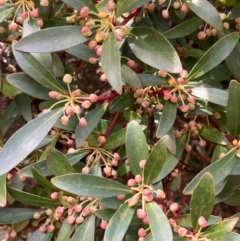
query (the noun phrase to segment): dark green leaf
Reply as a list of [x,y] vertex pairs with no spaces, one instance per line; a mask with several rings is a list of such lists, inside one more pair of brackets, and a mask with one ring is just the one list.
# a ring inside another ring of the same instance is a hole
[[39,212],[42,210],[38,209],[22,208],[2,208],[4,209],[0,209],[0,223],[3,224],[9,224],[18,223],[27,220],[32,219],[35,212]]
[[230,53],[226,59],[226,62],[227,66],[235,78],[239,81],[240,81],[240,75],[239,71],[240,65],[240,45],[238,42],[237,44],[234,48],[232,52]]
[[227,17],[227,19],[232,19],[230,20],[235,19],[239,17],[240,17],[240,5],[236,5],[238,6],[234,6],[228,14]]
[[72,173],[76,173],[75,169],[73,168],[68,160],[64,154],[52,147],[48,147],[48,148],[46,151],[46,164],[49,171],[53,173],[54,176],[64,175],[65,174]]
[[214,240],[212,241],[217,241],[222,239],[225,238],[226,235],[231,232],[235,225],[238,220],[238,218],[233,218],[229,219],[226,219],[221,222],[218,223],[210,227],[204,232],[203,236],[207,238]]
[[52,239],[53,233],[47,232],[49,233],[43,233],[38,229],[26,240],[29,241],[51,241]]
[[111,240],[118,241],[122,241],[126,232],[128,228],[134,213],[135,209],[134,207],[130,207],[129,208],[128,203],[124,203],[115,213],[111,219],[109,223],[105,232],[104,239],[106,241],[113,241]]
[[129,122],[133,120],[138,121],[136,122],[140,123],[142,119],[141,115],[135,112],[136,111],[130,111],[132,110],[128,109],[124,111],[124,118]]
[[234,232],[230,232],[225,238],[220,241],[240,241],[240,234]]
[[122,0],[118,0],[117,3],[116,10],[117,8],[116,13],[116,17],[120,17],[123,13],[130,11],[131,7],[134,6],[135,3],[139,1],[135,0],[128,1]]
[[79,227],[76,231],[71,240],[72,241],[94,241],[95,227],[95,215],[91,214],[90,216],[86,217],[85,221]]
[[141,82],[137,74],[129,67],[125,65],[124,64],[121,68],[121,76],[123,81],[128,84],[135,87],[141,87]]
[[41,206],[48,207],[50,208],[55,207],[61,204],[59,201],[54,201],[51,199],[49,199],[39,196],[19,190],[13,188],[8,186],[7,189],[8,193],[15,199],[24,204],[34,206]]
[[215,196],[215,190],[214,181],[212,177],[211,173],[207,172],[202,176],[193,192],[190,205],[191,214],[191,218],[193,229],[195,232],[199,229],[198,220],[199,217],[202,216],[207,220],[208,220],[210,216],[214,206]]
[[1,150],[0,154],[1,166],[0,175],[1,175],[9,171],[17,165],[27,157],[39,144],[44,138],[60,116],[62,115],[62,110],[57,109],[44,114],[43,114],[25,125],[11,136],[11,137]]
[[150,28],[144,27],[135,27],[137,28],[132,28],[131,33],[127,38],[130,46],[133,52],[140,60],[149,65],[157,69],[161,69],[169,72],[176,73],[180,73],[182,70],[182,66],[179,58],[176,51],[167,39],[161,34],[155,30]]
[[201,19],[197,17],[194,17],[190,19],[185,21],[180,24],[177,25],[164,33],[164,36],[169,39],[171,39],[180,38],[188,35],[195,31],[202,23],[202,21]]
[[15,49],[19,51],[28,52],[38,52],[36,53],[45,52],[54,52],[66,49],[77,45],[86,42],[88,39],[84,36],[81,33],[81,27],[79,26],[62,26],[60,27],[56,27],[44,29],[31,34],[23,38],[15,45]]
[[206,139],[215,143],[217,143],[223,145],[227,145],[228,143],[228,142],[227,138],[216,129],[214,127],[208,126],[204,126],[199,132],[200,136],[201,136]]
[[[62,87],[58,81],[49,70],[44,67],[40,62],[29,53],[20,52],[15,49],[16,41],[13,41],[12,44],[13,53],[15,58],[17,62],[24,72],[25,72],[31,77],[44,87],[65,93],[66,92],[63,87]],[[35,67],[33,69],[32,65],[33,66]]]
[[155,75],[149,74],[138,74],[139,79],[140,79],[142,87],[143,86],[149,86],[156,85],[167,84],[167,80],[163,78],[161,78]]
[[240,86],[238,82],[234,80],[233,79],[230,83],[228,91],[229,97],[228,97],[226,113],[227,121],[227,125],[231,136],[236,137],[240,132],[240,122],[237,120],[240,120]]
[[120,146],[124,144],[125,142],[126,137],[126,133],[127,129],[125,128],[122,129],[116,132],[108,137],[106,142],[104,144],[104,148],[109,149],[115,149],[115,148]]
[[159,123],[156,134],[158,138],[162,137],[166,134],[167,134],[169,130],[170,130],[174,123],[176,118],[177,110],[177,105],[175,104],[170,103],[172,102],[167,102],[164,107]]
[[192,95],[193,95],[199,98],[210,102],[213,103],[223,106],[227,106],[228,94],[227,92],[219,89],[211,88],[200,87],[196,88],[193,88],[192,91]]
[[144,184],[148,185],[152,184],[152,183],[159,174],[161,171],[166,161],[167,155],[167,150],[165,144],[160,140],[154,147],[151,152],[144,168]]
[[[0,207],[5,207],[7,203],[7,197],[6,182],[6,174],[4,174],[0,176]],[[2,210],[1,208],[0,211]],[[1,218],[1,214],[0,216]]]
[[[222,62],[232,51],[234,47],[237,43],[239,39],[238,33],[234,32],[225,36],[218,41],[211,47],[210,47],[194,66],[191,70],[188,77],[188,81],[193,80],[191,79],[197,78],[201,76]],[[218,16],[220,15],[217,12]],[[197,1],[200,2],[202,1]]]
[[15,7],[13,7],[1,6],[0,9],[0,23],[4,21],[6,17],[8,17],[15,9]]
[[15,96],[21,93],[22,91],[17,88],[7,81],[8,75],[6,76],[7,75],[2,75],[1,82],[1,90],[2,94],[6,96],[11,97]]
[[186,1],[187,6],[197,15],[210,25],[218,30],[222,30],[222,21],[220,17],[219,13],[216,9],[209,1],[205,0],[188,0],[190,1]]
[[111,197],[116,196],[120,194],[124,194],[131,193],[133,192],[126,186],[118,182],[108,179],[88,174],[89,175],[81,174],[68,174],[66,175],[60,176],[52,178],[52,183],[57,187],[68,192],[73,193],[77,195],[91,197]]
[[113,112],[113,113],[124,109],[129,107],[130,106],[135,102],[135,98],[133,97],[133,93],[125,93],[123,94],[118,96],[111,102],[110,107],[109,106],[111,112]]
[[85,118],[87,122],[87,126],[85,127],[81,127],[78,125],[76,129],[75,135],[76,147],[79,148],[82,144],[88,137],[94,129],[102,117],[105,112],[106,108],[107,108],[108,104],[104,104],[100,106],[95,108],[88,113],[84,118]]
[[167,148],[172,154],[176,154],[176,141],[174,132],[174,128],[172,127],[167,134],[162,137],[162,140],[165,144]]
[[229,174],[233,167],[236,161],[236,150],[234,149],[232,149],[222,158],[215,162],[211,164],[205,168],[195,176],[183,191],[183,192],[185,195],[192,194],[194,189],[204,173],[209,172],[211,173],[214,180],[215,185],[216,185],[226,178]]
[[148,158],[148,147],[145,136],[140,125],[136,121],[132,121],[128,124],[127,128],[126,139],[126,148],[127,156],[131,170],[131,172],[135,175],[139,174],[141,175],[142,174],[142,170],[139,165],[140,161]]
[[14,86],[23,92],[29,95],[40,99],[47,100],[51,100],[48,93],[50,92],[50,89],[48,89],[43,86],[37,82],[25,73],[14,73],[7,76],[7,81]]
[[107,38],[104,42],[102,47],[102,51],[101,62],[103,70],[111,86],[120,94],[122,93],[122,87],[120,57],[119,48],[117,40],[114,33],[113,32],[109,34]]
[[146,204],[146,209],[149,221],[149,225],[154,239],[154,241],[173,240],[172,230],[169,223],[168,219],[165,214],[156,202],[150,202]]
[[105,209],[101,210],[98,210],[93,213],[99,218],[106,221],[110,221],[110,220],[116,211],[117,210],[111,209]]
[[217,145],[216,146],[213,153],[211,162],[213,163],[219,159],[219,155],[222,153],[225,153],[225,155],[228,151],[227,147],[219,144]]
[[70,237],[73,231],[74,227],[74,226],[67,223],[66,220],[67,219],[65,219],[58,233],[58,235],[56,241],[66,241],[70,240]]
[[15,98],[16,103],[19,111],[25,120],[28,122],[32,120],[32,113],[31,100],[29,96],[30,95],[24,94],[26,93],[22,93],[18,95]]
[[55,53],[51,53],[52,60],[53,70],[54,76],[57,78],[63,77],[64,73],[64,67],[62,62],[59,56]]
[[69,5],[73,7],[75,9],[79,10],[84,7],[86,6],[94,12],[97,12],[97,10],[92,1],[90,0],[64,0],[62,1]]

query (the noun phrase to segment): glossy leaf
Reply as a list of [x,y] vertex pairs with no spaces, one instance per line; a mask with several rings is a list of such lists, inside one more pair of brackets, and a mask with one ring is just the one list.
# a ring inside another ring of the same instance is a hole
[[[62,110],[57,109],[44,114],[43,114],[28,123],[16,132],[15,132],[4,146],[0,153],[0,166],[1,164],[0,175],[1,175],[9,171],[17,165],[27,157],[39,144],[44,138],[60,116],[62,115]],[[14,152],[11,151],[14,149]]]
[[64,68],[63,64],[59,56],[55,53],[51,53],[52,62],[53,72],[54,76],[57,78],[63,77],[65,71]]
[[152,184],[152,183],[161,171],[166,161],[167,155],[167,150],[165,145],[163,141],[160,140],[154,147],[151,152],[148,158],[144,168],[144,184],[148,185]]
[[172,127],[175,121],[177,112],[177,105],[175,104],[170,103],[172,102],[167,102],[164,107],[159,123],[156,134],[158,138],[162,137],[166,134],[168,133],[168,132]]
[[225,153],[225,155],[228,151],[227,147],[219,144],[217,145],[216,146],[213,153],[211,162],[213,163],[219,159],[219,155],[222,153]]
[[[6,174],[4,174],[0,176],[0,207],[5,207],[7,203],[7,197],[6,182]],[[1,208],[0,210],[1,212]]]
[[181,23],[172,28],[164,33],[164,36],[169,39],[180,38],[188,35],[195,31],[195,30],[199,28],[199,27],[202,23],[202,20],[198,17],[194,17]]
[[40,209],[22,208],[3,208],[5,209],[0,209],[0,223],[3,224],[12,224],[21,222],[27,220],[32,219],[35,212],[37,212],[41,211]]
[[98,11],[97,10],[95,6],[94,5],[91,0],[63,0],[64,3],[65,1],[65,3],[70,5],[71,6],[75,9],[79,10],[84,7],[86,6],[94,12]]
[[53,233],[49,232],[45,233],[43,233],[38,229],[26,240],[29,241],[51,241],[52,239]]
[[167,148],[172,154],[176,154],[176,141],[174,132],[174,128],[172,127],[167,134],[162,137],[162,140],[165,144]]
[[28,75],[24,73],[14,73],[7,76],[7,81],[14,86],[23,92],[29,95],[40,99],[47,100],[51,100],[48,93],[50,92],[50,89],[46,88],[37,82]]
[[236,161],[236,150],[234,149],[232,149],[221,159],[211,164],[205,168],[194,177],[191,181],[186,187],[183,191],[183,192],[185,195],[192,194],[197,184],[201,178],[204,173],[209,172],[210,172],[214,180],[215,185],[219,183],[228,176],[234,165]]
[[38,31],[27,36],[22,39],[15,45],[15,49],[19,51],[28,52],[38,53],[43,52],[54,52],[66,49],[77,45],[86,42],[88,39],[84,36],[81,33],[81,27],[79,26],[59,26],[61,27],[56,27],[44,29],[40,31]]
[[104,148],[109,149],[115,149],[115,148],[120,146],[124,144],[125,142],[126,137],[126,133],[127,129],[125,128],[122,129],[114,133],[108,137],[106,142],[104,144]]
[[215,143],[217,143],[223,145],[227,145],[228,143],[228,142],[227,138],[216,129],[214,127],[208,126],[204,126],[199,132],[200,136],[201,136],[206,139]]
[[203,175],[196,186],[193,192],[190,205],[191,215],[191,219],[194,232],[195,231],[199,230],[198,219],[201,215],[202,216],[207,220],[208,220],[212,211],[214,206],[215,196],[215,190],[214,181],[211,174],[208,172],[204,174]]
[[240,241],[240,234],[234,232],[230,232],[225,238],[220,241]]
[[15,9],[15,7],[13,7],[1,6],[0,9],[0,23],[4,21],[6,17],[8,17]]
[[230,83],[228,91],[229,97],[228,97],[226,113],[227,121],[227,125],[231,136],[236,137],[240,132],[240,125],[239,121],[235,121],[240,119],[240,86],[238,82],[234,80],[233,79]]
[[92,215],[89,215],[81,225],[76,231],[72,238],[71,237],[71,241],[83,241],[87,240],[90,241],[94,241],[95,227],[95,215],[91,214]]
[[166,79],[158,77],[158,76],[150,74],[138,74],[139,79],[140,79],[142,87],[143,86],[149,86],[156,85],[167,84],[167,83]]
[[135,87],[141,87],[141,82],[138,76],[135,72],[134,70],[133,70],[129,67],[125,65],[124,64],[121,68],[121,75],[122,79],[125,83]]
[[131,7],[135,5],[134,4],[138,1],[136,0],[128,1],[122,0],[118,0],[117,3],[116,9],[117,7],[116,13],[116,17],[120,17],[123,13],[130,11]]
[[[12,46],[14,56],[17,62],[24,72],[25,72],[31,77],[44,87],[65,93],[66,92],[63,87],[62,87],[58,81],[49,70],[44,67],[40,62],[29,53],[20,52],[15,49],[16,41],[13,41]],[[32,65],[33,66],[35,67],[33,69]]]
[[187,6],[197,15],[210,25],[216,29],[218,30],[222,30],[222,21],[217,10],[215,8],[209,1],[205,0],[189,0],[187,1],[186,2]]
[[68,160],[64,154],[54,148],[50,147],[48,147],[48,149],[46,151],[46,164],[48,169],[56,176],[62,175],[70,173],[76,173],[75,169],[73,168]]
[[51,199],[50,199],[32,194],[30,193],[24,192],[20,190],[18,190],[8,186],[7,189],[8,193],[15,199],[24,204],[34,206],[41,206],[48,207],[50,208],[55,207],[61,204],[59,201],[54,201]]
[[201,87],[197,87],[199,88],[193,88],[192,91],[192,95],[193,95],[199,98],[210,102],[216,104],[223,106],[227,106],[228,94],[227,92],[219,89],[211,88]]
[[116,211],[117,210],[111,209],[101,209],[103,210],[99,210],[95,211],[95,212],[94,214],[99,218],[106,221],[110,221],[110,220]]
[[68,192],[73,193],[77,195],[91,197],[109,197],[116,196],[120,194],[125,194],[133,192],[126,186],[118,182],[108,179],[88,174],[89,175],[79,174],[68,174],[66,175],[60,176],[52,178],[51,181],[55,186],[59,188]]
[[70,240],[70,237],[73,231],[74,227],[74,226],[67,223],[66,220],[67,219],[65,219],[61,226],[60,231],[59,229],[58,235],[56,241],[66,241]]
[[197,78],[208,72],[208,71],[212,69],[223,61],[232,51],[234,47],[237,43],[239,41],[239,37],[237,33],[233,32],[225,36],[218,41],[211,47],[210,47],[194,66],[191,70],[188,77],[188,81],[193,80],[191,79]]
[[158,205],[157,203],[153,202],[148,202],[146,205],[146,210],[148,217],[150,229],[152,233],[154,240],[155,241],[170,240],[168,241],[173,240],[172,230],[169,223],[168,219],[165,214],[162,210]]
[[122,110],[129,107],[130,106],[134,103],[136,99],[133,97],[133,93],[125,93],[123,94],[118,96],[111,102],[110,107],[110,111],[114,113],[115,112]]
[[110,85],[120,94],[122,93],[122,84],[121,75],[120,56],[118,43],[115,36],[113,32],[112,33],[111,32],[103,43],[102,48],[101,65]]
[[144,27],[135,27],[137,28],[132,28],[131,33],[128,37],[128,42],[132,51],[140,60],[149,65],[157,69],[161,69],[169,72],[176,73],[180,73],[182,70],[182,66],[179,58],[175,50],[168,40],[161,34],[155,30],[150,28]]
[[105,112],[106,108],[107,108],[107,104],[104,104],[100,106],[95,108],[86,114],[85,118],[87,122],[87,126],[86,127],[82,127],[78,125],[76,129],[75,135],[76,147],[79,148],[82,144],[92,132],[102,117]]
[[214,241],[220,240],[224,238],[227,234],[231,232],[235,225],[238,220],[238,218],[232,218],[230,219],[226,219],[221,222],[210,227],[203,233],[204,237],[211,239]]
[[113,241],[111,240],[118,241],[122,241],[126,232],[128,228],[132,218],[134,214],[135,209],[134,207],[130,207],[129,208],[128,203],[124,203],[115,213],[111,219],[109,223],[105,232],[104,239],[106,241]]
[[148,158],[148,147],[145,136],[140,125],[136,121],[132,121],[128,124],[127,128],[126,139],[126,150],[127,156],[131,170],[131,172],[135,175],[140,174],[141,176],[142,170],[139,165],[140,161]]
[[15,98],[16,103],[19,111],[25,120],[28,122],[32,120],[32,113],[31,100],[29,96],[30,95],[24,94],[26,93],[22,93],[18,95]]

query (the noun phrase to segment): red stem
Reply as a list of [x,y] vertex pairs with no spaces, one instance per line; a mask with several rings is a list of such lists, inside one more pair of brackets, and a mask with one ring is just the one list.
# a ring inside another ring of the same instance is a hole
[[115,94],[104,96],[99,96],[98,98],[98,102],[104,101],[107,100],[111,100],[115,98],[115,97],[119,95],[117,93],[113,93]]
[[104,136],[107,138],[108,137],[116,122],[119,116],[120,112],[119,110],[114,117],[114,118],[107,130]]
[[133,9],[135,10],[132,10],[130,14],[128,14],[130,15],[126,17],[119,25],[122,26],[129,22],[137,13],[139,10],[137,9]]

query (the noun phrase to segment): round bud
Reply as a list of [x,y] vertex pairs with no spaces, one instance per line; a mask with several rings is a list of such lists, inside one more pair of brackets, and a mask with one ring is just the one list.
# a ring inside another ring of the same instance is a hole
[[49,232],[53,232],[55,229],[54,225],[51,224],[47,226],[47,231]]
[[69,148],[67,152],[67,154],[71,154],[75,152],[75,149],[73,148]]
[[202,31],[200,31],[197,36],[199,40],[204,40],[206,37],[206,33]]
[[181,7],[181,12],[183,13],[187,13],[189,9],[188,10],[188,6],[184,3]]
[[47,230],[45,226],[40,226],[39,231],[43,233],[46,233]]
[[147,213],[142,209],[138,209],[137,212],[137,217],[140,219],[144,219],[147,215]]
[[85,174],[89,174],[90,172],[90,168],[86,166],[82,169],[82,173]]
[[94,57],[90,57],[88,61],[89,61],[90,64],[96,64],[98,60],[98,59]]
[[117,161],[119,161],[121,158],[119,154],[118,153],[114,153],[113,156],[113,158]]
[[167,11],[166,9],[162,11],[162,17],[166,19],[169,18],[169,14],[168,9]]
[[104,144],[106,141],[106,140],[105,136],[99,136],[98,139],[97,139],[100,144]]
[[181,237],[187,236],[186,235],[188,232],[189,231],[185,228],[181,227],[178,229],[178,235]]
[[141,237],[146,237],[147,233],[145,229],[141,228],[138,230],[138,236]]
[[84,217],[80,216],[76,218],[76,223],[79,224],[83,223],[84,219]]
[[82,127],[86,127],[87,125],[87,120],[86,119],[82,117],[82,118],[79,119],[79,125]]
[[101,19],[105,19],[107,16],[107,14],[105,10],[100,10],[98,13],[98,17]]
[[33,18],[37,18],[39,15],[39,9],[35,9],[30,12],[32,13],[30,13]]
[[35,212],[33,216],[34,219],[39,219],[41,216],[42,215],[38,212]]
[[107,4],[107,8],[109,12],[113,12],[115,10],[116,6],[116,5],[113,0],[109,0]]
[[90,214],[91,213],[89,209],[85,208],[84,208],[82,212],[83,216],[86,216]]
[[49,4],[49,0],[40,0],[40,5],[43,7],[47,7]]
[[131,207],[132,207],[136,205],[138,201],[139,200],[135,198],[131,198],[127,200],[128,206]]
[[154,198],[152,194],[151,193],[147,195],[144,195],[144,200],[148,202],[151,202],[153,199]]
[[105,74],[103,74],[100,76],[100,80],[104,82],[107,81],[107,78]]
[[225,157],[226,154],[224,153],[220,153],[219,158],[219,159],[223,159],[221,158]]
[[80,213],[82,210],[82,206],[78,204],[77,203],[74,207],[74,211],[77,213]]
[[103,221],[103,219],[100,225],[101,230],[102,229],[106,229],[108,224],[108,222],[107,221]]
[[67,125],[69,122],[69,117],[67,116],[62,116],[60,119],[61,124],[63,125]]
[[4,0],[0,0],[0,6],[4,6],[6,3],[6,1]]
[[136,175],[135,177],[135,181],[138,183],[142,181],[142,176],[140,175]]
[[45,211],[46,215],[51,216],[53,212],[52,209],[48,209]]
[[171,208],[169,209],[173,212],[176,212],[179,208],[179,204],[177,203],[172,203],[169,208]]
[[206,146],[206,141],[204,140],[200,140],[199,142],[199,146],[203,147]]
[[54,192],[52,193],[51,194],[51,199],[53,200],[57,200],[58,198],[58,192]]
[[19,28],[18,27],[17,23],[11,22],[13,23],[10,23],[8,27],[10,31],[15,31]]
[[117,195],[117,199],[119,200],[123,200],[125,197],[125,195],[123,194],[119,194],[121,195]]
[[83,18],[89,17],[88,16],[89,12],[89,8],[85,6],[86,7],[83,7],[80,11],[80,17]]
[[141,160],[139,164],[140,168],[144,168],[145,165],[147,161],[146,159],[142,160]]
[[63,82],[66,83],[70,84],[71,83],[73,78],[72,75],[68,74],[65,74],[63,77]]
[[91,29],[87,26],[83,26],[81,31],[84,36],[88,37],[92,35],[92,33]]
[[136,185],[136,181],[133,179],[129,179],[127,183],[128,186],[131,187],[135,186]]
[[179,9],[181,7],[181,3],[177,1],[178,2],[174,2],[173,5],[174,9]]
[[129,60],[127,63],[128,67],[132,68],[132,69],[136,68],[136,62],[133,60]]
[[108,176],[111,176],[112,168],[108,166],[107,166],[103,169],[104,173]]
[[95,94],[90,94],[89,97],[91,102],[97,102],[99,99],[99,97]]
[[91,102],[89,100],[85,100],[82,104],[82,107],[86,109],[87,109],[91,106]]
[[66,222],[70,225],[74,224],[74,223],[76,219],[74,216],[68,216],[66,220]]
[[19,178],[22,182],[26,181],[26,176],[25,176],[21,174],[20,173]]
[[182,105],[181,107],[180,105],[180,110],[185,113],[186,112],[189,110],[189,106],[187,105]]
[[203,228],[207,227],[208,223],[206,219],[204,218],[206,217],[200,216],[198,219],[198,225],[202,228]]
[[185,145],[185,150],[186,152],[190,152],[192,148],[192,146],[190,145]]
[[61,96],[59,92],[55,91],[51,91],[50,90],[49,95],[50,98],[59,100]]

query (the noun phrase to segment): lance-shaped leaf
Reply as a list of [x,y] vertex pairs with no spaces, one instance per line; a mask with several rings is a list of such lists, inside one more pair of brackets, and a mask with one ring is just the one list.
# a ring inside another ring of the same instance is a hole
[[169,223],[168,219],[165,214],[156,202],[150,202],[146,204],[146,209],[149,221],[149,225],[154,239],[154,241],[173,240],[172,230]]
[[58,235],[56,241],[63,241],[70,240],[70,237],[73,231],[74,227],[74,225],[68,224],[66,220],[67,219],[65,219],[58,233]]
[[114,133],[110,136],[109,136],[107,140],[104,144],[104,148],[109,149],[113,149],[122,145],[125,143],[126,135],[126,133],[127,129],[125,128],[122,129]]
[[41,85],[28,75],[24,73],[14,73],[7,76],[7,81],[15,87],[27,94],[34,97],[45,100],[51,100],[50,96],[49,98],[49,93],[51,90]]
[[44,67],[40,62],[29,53],[22,52],[18,51],[15,49],[16,41],[13,41],[12,46],[13,53],[16,60],[19,65],[25,73],[26,73],[44,87],[65,93],[66,91],[61,85],[58,81],[49,70]]
[[91,214],[84,220],[83,224],[80,225],[71,239],[71,241],[86,241],[86,240],[90,241],[94,241],[95,227],[95,215]]
[[129,35],[127,39],[131,49],[136,56],[142,61],[147,64],[157,69],[161,69],[169,72],[176,73],[180,73],[182,70],[182,66],[179,58],[177,53],[169,41],[161,34],[157,31],[153,29],[146,27],[136,27],[131,29],[131,35]]
[[110,107],[110,111],[114,113],[115,112],[122,110],[126,108],[130,108],[128,107],[131,106],[136,100],[133,95],[132,93],[124,93],[124,94],[117,96],[111,103],[109,109]]
[[43,114],[33,120],[29,122],[11,136],[11,137],[3,147],[0,153],[0,166],[1,164],[0,175],[1,175],[9,171],[16,166],[28,156],[39,144],[44,138],[60,116],[62,115],[62,110],[57,109],[44,114]]
[[54,52],[66,49],[77,45],[86,42],[88,39],[84,36],[81,33],[81,27],[79,26],[59,26],[61,27],[56,27],[48,28],[38,31],[27,36],[23,38],[15,45],[15,49],[19,51],[28,52],[38,53],[43,52]]
[[128,12],[135,3],[139,1],[135,0],[127,1],[123,0],[119,0],[117,1],[116,12],[116,17],[120,17],[123,13]]
[[[0,176],[0,207],[5,207],[7,203],[7,197],[6,182],[6,174],[4,174]],[[1,212],[1,208],[0,210]]]
[[105,232],[104,239],[106,241],[113,241],[111,240],[118,241],[122,241],[127,230],[132,219],[135,209],[134,207],[130,207],[129,208],[128,203],[124,203],[115,213],[111,219],[109,223]]
[[91,0],[64,0],[62,1],[71,6],[75,9],[79,10],[84,7],[86,6],[94,12],[97,12],[97,10],[95,6]]
[[210,47],[194,66],[190,72],[188,77],[188,81],[193,80],[191,79],[197,78],[208,72],[210,70],[221,63],[232,51],[234,47],[237,43],[239,41],[239,37],[238,33],[234,32],[225,36],[218,41],[211,47]]
[[164,135],[168,133],[168,132],[172,127],[175,121],[177,112],[177,105],[175,104],[170,103],[172,102],[167,102],[164,107],[159,123],[156,134],[159,138],[164,136]]
[[231,232],[237,222],[239,218],[238,217],[234,217],[236,218],[226,219],[208,228],[203,234],[204,237],[210,239],[214,240],[215,241],[223,239],[227,234]]
[[154,147],[151,152],[145,165],[144,170],[144,184],[148,185],[152,184],[152,183],[159,174],[161,171],[166,161],[167,155],[167,150],[165,145],[163,141],[160,140]]
[[205,168],[194,177],[191,181],[186,187],[183,191],[183,192],[185,195],[192,194],[194,190],[194,189],[204,173],[209,172],[210,172],[213,178],[215,185],[216,185],[226,178],[228,176],[232,169],[236,161],[236,150],[234,149],[232,149],[221,159],[211,164]]
[[234,232],[230,232],[227,236],[223,237],[225,238],[220,241],[240,241],[240,234]]
[[126,150],[127,156],[131,170],[131,172],[135,175],[140,174],[141,176],[142,170],[139,165],[140,161],[148,158],[148,144],[147,144],[145,136],[140,125],[136,121],[132,121],[128,124],[127,128],[126,139]]
[[216,104],[223,106],[227,106],[228,94],[227,92],[219,89],[211,88],[200,87],[196,88],[193,88],[191,94],[199,98],[210,102]]
[[62,175],[70,173],[76,173],[76,170],[72,167],[70,163],[64,154],[52,147],[48,147],[48,148],[46,151],[46,164],[48,169],[56,176]]
[[132,86],[137,87],[141,87],[141,82],[138,76],[135,72],[134,70],[133,70],[129,67],[125,65],[124,64],[121,68],[121,72],[122,80],[126,83]]
[[101,119],[108,105],[109,104],[104,104],[100,106],[95,108],[88,113],[84,118],[85,118],[87,122],[87,126],[83,127],[82,127],[79,125],[77,126],[75,134],[76,147],[79,148],[82,144],[92,132],[98,123]]
[[207,220],[208,220],[213,209],[215,198],[215,190],[214,181],[211,174],[207,171],[201,178],[195,189],[194,189],[190,204],[191,218],[193,229],[195,231],[197,231],[199,227],[198,223],[198,219],[201,215],[202,216]]
[[25,120],[28,122],[32,120],[32,109],[30,96],[24,93],[20,93],[22,94],[18,94],[15,98],[16,103],[19,111]]
[[101,65],[110,85],[120,94],[122,93],[122,81],[121,74],[120,55],[119,48],[117,40],[113,32],[108,35],[108,36],[104,42],[102,48]]
[[189,8],[197,15],[210,25],[218,30],[222,30],[222,21],[220,17],[219,13],[216,9],[209,1],[205,0],[187,0],[186,3]]
[[221,144],[222,145],[226,145],[228,144],[228,140],[227,139],[223,134],[213,127],[211,126],[204,126],[199,132],[200,135],[204,138],[215,143]]
[[15,10],[15,7],[1,6],[0,9],[0,23],[4,21],[6,18],[7,17]]
[[7,189],[8,193],[15,199],[20,202],[26,204],[24,205],[38,206],[51,207],[49,208],[55,207],[61,204],[61,202],[57,201],[52,201],[54,200],[50,199],[32,194],[30,193],[24,192],[8,186]]
[[240,121],[239,123],[240,117],[240,86],[238,82],[234,80],[233,79],[230,83],[228,91],[229,97],[228,97],[226,113],[227,123],[228,129],[231,135],[231,136],[235,137],[236,136],[240,133]]
[[232,52],[230,53],[226,59],[226,62],[227,66],[235,78],[239,81],[240,81],[240,71],[239,73],[240,65],[240,45],[238,42],[237,44],[234,48]]
[[0,209],[0,223],[3,224],[9,224],[18,223],[27,220],[32,219],[35,212],[38,212],[42,210],[38,209],[22,208],[3,208],[5,209]]
[[87,174],[89,175],[81,174],[66,174],[68,175],[64,175],[52,178],[51,181],[55,186],[63,190],[77,195],[91,197],[111,197],[116,196],[120,194],[125,194],[132,193],[132,191],[126,186],[118,182],[108,179],[93,175]]
[[180,38],[188,35],[195,31],[202,23],[202,20],[198,17],[194,17],[181,23],[172,28],[164,33],[164,36],[169,39]]
[[52,240],[53,232],[49,232],[45,233],[41,232],[38,228],[27,240],[28,241],[50,241]]

